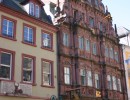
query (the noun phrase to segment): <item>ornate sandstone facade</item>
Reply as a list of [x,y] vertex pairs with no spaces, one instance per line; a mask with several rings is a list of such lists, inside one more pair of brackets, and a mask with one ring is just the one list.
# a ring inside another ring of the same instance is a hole
[[58,44],[58,57],[59,66],[58,64],[59,72],[59,96],[64,100],[69,100],[67,99],[74,100],[109,100],[127,100],[127,93],[125,79],[125,72],[124,68],[122,50],[115,27],[115,31],[112,25],[112,18],[106,6],[106,11],[104,5],[102,4],[102,0],[65,0],[62,13],[60,14],[66,14],[66,17],[62,17],[62,18],[57,21],[59,21]]

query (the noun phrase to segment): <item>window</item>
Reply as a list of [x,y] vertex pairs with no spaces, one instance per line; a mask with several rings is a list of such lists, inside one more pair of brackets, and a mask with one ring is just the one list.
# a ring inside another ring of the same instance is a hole
[[31,3],[29,5],[29,14],[33,16],[34,16],[34,5],[35,4]]
[[35,57],[28,55],[23,54],[22,57],[23,62],[22,65],[23,63],[22,68],[22,75],[23,73],[22,81],[28,83],[34,83],[35,79],[34,74],[35,76]]
[[2,28],[1,32],[1,36],[9,39],[16,39],[16,20],[14,20],[10,18],[3,16],[2,17],[2,25],[0,26],[2,26],[1,30]]
[[14,80],[14,64],[15,56],[15,52],[8,50],[0,48],[0,79],[3,80],[1,79],[6,80]]
[[121,82],[119,78],[117,80],[118,91],[122,92],[120,91],[122,91],[121,86]]
[[112,76],[113,86],[113,90],[117,90],[117,84],[116,77],[114,76]]
[[109,57],[108,54],[108,47],[105,47],[105,56],[108,57]]
[[40,10],[39,6],[31,2],[30,1],[29,8],[29,14],[38,18],[39,18],[40,14]]
[[70,84],[70,68],[68,67],[64,67],[64,80],[65,84]]
[[79,37],[79,48],[83,50],[84,48],[84,38],[83,37]]
[[107,85],[108,89],[110,89],[111,91],[112,87],[112,77],[109,75],[107,75]]
[[95,5],[98,6],[98,0],[95,0]]
[[87,38],[86,43],[86,51],[90,51],[90,42]]
[[118,63],[118,54],[119,53],[115,52],[115,59]]
[[95,27],[94,26],[94,19],[91,17],[90,16],[89,23],[91,28]]
[[88,85],[88,86],[92,86],[92,72],[90,71],[87,72]]
[[89,0],[88,1],[91,5],[91,0]]
[[23,33],[24,31],[23,36],[23,42],[30,45],[37,45],[35,44],[36,42],[36,32],[35,34],[36,29],[32,26],[25,24],[24,23],[24,28]]
[[53,42],[52,38],[52,34],[44,33],[42,33],[42,48],[52,49],[52,40]]
[[53,86],[53,68],[52,61],[44,60],[42,62],[42,82],[43,80],[42,85],[45,86],[43,85],[48,86]]
[[97,54],[96,43],[93,43],[92,47],[93,45],[93,54],[96,55]]
[[99,22],[99,30],[102,31],[103,31],[103,26],[102,22]]
[[69,46],[69,37],[67,33],[63,33],[63,45],[65,46]]
[[38,19],[39,17],[40,11],[38,10],[40,10],[38,5],[35,5],[35,15]]
[[99,74],[95,74],[95,86],[98,90],[100,87],[100,85]]
[[113,58],[113,48],[110,48],[110,58],[114,59]]
[[86,74],[85,69],[80,69],[80,73],[81,81],[81,85],[86,85]]

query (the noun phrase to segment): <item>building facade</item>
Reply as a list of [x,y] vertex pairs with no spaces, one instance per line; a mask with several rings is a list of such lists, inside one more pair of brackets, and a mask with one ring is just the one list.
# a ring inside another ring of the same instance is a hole
[[109,11],[108,10],[106,6],[106,11],[102,1],[103,0],[65,0],[64,6],[63,7],[63,11],[58,11],[58,15],[56,16],[65,14],[67,16],[65,17],[60,17],[62,18],[57,17],[59,25],[58,40],[58,56],[59,80],[59,98],[65,100],[128,100],[127,95],[127,91],[125,79],[125,72],[123,58],[123,51],[121,46],[119,43],[118,34],[117,36],[116,27],[114,31],[114,28],[112,26],[112,18]]
[[57,86],[57,54],[56,37],[57,29],[56,27],[52,25],[51,19],[47,16],[43,8],[44,4],[41,0],[0,0],[0,100],[24,100],[22,99],[31,100],[50,100],[51,97],[54,100],[56,99],[58,95]]

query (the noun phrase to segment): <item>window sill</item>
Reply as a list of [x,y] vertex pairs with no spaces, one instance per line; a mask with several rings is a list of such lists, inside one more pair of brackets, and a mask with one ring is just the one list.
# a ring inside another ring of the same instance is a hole
[[50,48],[49,50],[49,48],[41,47],[41,49],[44,49],[49,51],[54,52],[54,50]]
[[38,46],[35,44],[33,44],[22,41],[23,44],[25,44],[36,47]]
[[41,85],[41,87],[52,88],[56,88],[53,86],[45,85]]
[[36,86],[38,84],[34,83],[25,82],[21,82],[19,83],[31,85],[33,86]]
[[16,82],[14,80],[2,79],[0,77],[0,81],[12,82]]
[[4,36],[0,34],[0,37],[7,39],[14,41],[17,41],[16,38],[12,38],[7,36]]

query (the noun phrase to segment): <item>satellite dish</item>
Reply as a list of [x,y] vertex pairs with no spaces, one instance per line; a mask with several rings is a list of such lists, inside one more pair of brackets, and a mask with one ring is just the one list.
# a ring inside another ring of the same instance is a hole
[[57,100],[55,95],[52,95],[50,99],[51,100]]

